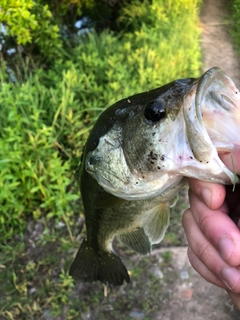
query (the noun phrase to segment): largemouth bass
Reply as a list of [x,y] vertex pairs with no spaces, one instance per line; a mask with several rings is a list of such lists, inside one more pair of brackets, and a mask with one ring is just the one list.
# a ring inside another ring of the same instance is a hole
[[239,178],[223,164],[219,157],[219,153],[232,151],[235,144],[240,142],[240,95],[232,80],[224,74],[222,70],[216,67],[209,70],[199,78],[180,79],[156,89],[131,96],[116,103],[102,113],[91,132],[85,147],[80,168],[80,186],[85,213],[87,235],[82,244],[70,269],[70,274],[75,280],[88,281],[100,281],[105,284],[120,285],[125,281],[129,283],[129,275],[124,265],[112,247],[112,241],[116,235],[123,244],[140,254],[145,255],[151,253],[151,245],[161,242],[169,223],[169,208],[180,189],[185,185],[188,177],[225,184],[237,183]]

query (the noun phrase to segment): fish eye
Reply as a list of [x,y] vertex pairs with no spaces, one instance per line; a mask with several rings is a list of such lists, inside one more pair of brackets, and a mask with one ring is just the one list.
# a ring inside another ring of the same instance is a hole
[[144,114],[145,118],[149,121],[153,122],[157,122],[164,118],[166,114],[165,111],[165,107],[163,101],[160,101],[156,100],[148,103],[145,109]]

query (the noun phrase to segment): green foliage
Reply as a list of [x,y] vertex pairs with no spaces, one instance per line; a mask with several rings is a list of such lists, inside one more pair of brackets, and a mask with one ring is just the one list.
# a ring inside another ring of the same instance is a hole
[[17,2],[13,0],[11,1],[2,1],[1,6],[0,17],[0,21],[8,26],[7,31],[11,33],[16,37],[19,44],[24,44],[31,41],[31,37],[29,29],[33,30],[36,28],[37,24],[35,17],[30,11],[34,5],[32,0],[23,0]]
[[65,219],[67,215],[72,215],[74,211],[71,205],[79,196],[72,194],[71,187],[84,142],[91,127],[102,110],[121,98],[162,85],[177,78],[198,76],[200,65],[200,51],[197,39],[199,32],[197,25],[198,1],[168,1],[154,0],[151,5],[146,3],[141,14],[142,25],[134,31],[117,36],[110,32],[104,32],[99,35],[93,32],[84,37],[78,46],[72,49],[71,56],[64,55],[55,61],[54,65],[49,71],[37,70],[24,82],[15,74],[19,84],[15,86],[2,79],[0,95],[1,112],[0,117],[0,201],[1,205],[0,230],[10,237],[15,230],[23,230],[25,217],[31,215],[37,218],[45,215],[59,219]]
[[166,251],[164,252],[163,252],[161,256],[162,256],[163,261],[162,264],[165,265],[169,265],[172,261],[172,252],[170,251]]
[[[48,5],[43,5],[41,1],[23,0],[16,1],[14,0],[5,0],[1,2],[0,19],[0,24],[4,25],[6,29],[6,34],[15,38],[18,45],[24,45],[32,43],[37,44],[42,54],[46,57],[49,55],[52,57],[58,55],[62,45],[60,40],[59,27],[54,21],[52,13],[49,9]],[[31,50],[29,46],[27,50]]]
[[231,11],[231,21],[233,21],[235,22],[231,24],[231,33],[234,40],[236,46],[239,52],[240,52],[240,14],[240,0],[232,0],[230,1]]
[[72,255],[68,253],[72,245],[66,235],[66,228],[58,229],[53,228],[51,235],[42,235],[37,242],[32,240],[32,246],[20,240],[14,247],[0,245],[0,280],[2,284],[2,289],[0,293],[0,319],[12,320],[39,319],[67,319],[71,320],[84,319],[130,319],[129,313],[134,309],[143,311],[147,319],[154,319],[154,311],[160,311],[164,297],[168,292],[161,279],[154,273],[154,269],[161,270],[161,254],[147,257],[135,256],[135,259],[127,259],[128,269],[131,274],[131,283],[121,287],[107,288],[109,297],[105,297],[103,285],[99,283],[88,283],[74,288],[73,279],[68,275],[67,271],[72,260]]
[[[35,65],[40,64],[45,67],[51,65],[54,60],[62,55],[63,48],[68,49],[71,53],[71,47],[78,44],[76,22],[81,20],[83,24],[82,28],[96,26],[98,30],[102,30],[106,28],[116,29],[116,20],[120,7],[124,5],[124,0],[111,1],[99,0],[58,0],[54,1],[46,0],[17,0],[2,0],[0,4],[0,36],[1,46],[0,57],[9,63],[13,70],[19,63],[19,57],[27,58],[34,57]],[[9,49],[15,49],[15,53],[8,54]]]
[[[117,36],[110,32],[104,32],[98,35],[93,32],[78,46],[71,51],[71,59],[65,60],[60,60],[56,63],[54,72],[63,68],[75,73],[71,79],[72,85],[76,83],[74,91],[79,95],[82,103],[87,107],[91,104],[90,108],[101,107],[112,104],[115,101],[128,95],[162,85],[179,77],[198,76],[200,64],[200,54],[198,38],[199,37],[198,20],[197,14],[198,10],[197,1],[191,1],[181,0],[177,2],[177,12],[175,11],[174,2],[169,1],[172,5],[166,6],[166,1],[156,1],[152,1],[152,5],[146,4],[145,15],[141,15],[142,25],[135,29],[134,32],[130,32]],[[149,20],[149,15],[152,16],[152,23],[144,23]],[[183,6],[183,12],[180,11],[181,5]],[[92,104],[93,99],[95,103]]]
[[[33,78],[34,85],[31,80],[21,86],[14,87],[8,84],[2,84],[2,89],[0,93],[1,108],[3,112],[1,116],[0,147],[1,148],[0,175],[0,198],[1,208],[0,221],[1,231],[7,237],[12,235],[13,230],[21,230],[24,226],[25,217],[31,214],[36,218],[39,218],[43,212],[49,217],[62,218],[70,211],[70,202],[75,200],[79,197],[66,191],[73,179],[73,173],[70,172],[70,161],[65,161],[59,157],[59,152],[64,152],[64,148],[58,143],[53,120],[52,124],[46,125],[42,119],[47,118],[46,111],[42,106],[46,89],[39,84],[36,78]],[[66,157],[70,158],[71,156],[65,153]]]
[[[0,318],[9,319],[39,319],[45,315],[50,314],[54,317],[64,312],[64,305],[71,305],[71,294],[74,286],[72,278],[62,269],[67,255],[63,256],[65,242],[61,239],[59,232],[47,238],[47,243],[44,247],[41,240],[36,245],[35,250],[31,250],[31,258],[28,257],[29,248],[25,246],[23,240],[16,244],[14,249],[0,245],[1,254],[0,259],[0,278],[3,284],[4,292],[0,293]],[[71,242],[67,242],[67,250],[71,246]],[[61,231],[61,236],[66,238],[66,234]],[[31,260],[36,255],[37,259]],[[74,303],[78,302],[74,298]]]

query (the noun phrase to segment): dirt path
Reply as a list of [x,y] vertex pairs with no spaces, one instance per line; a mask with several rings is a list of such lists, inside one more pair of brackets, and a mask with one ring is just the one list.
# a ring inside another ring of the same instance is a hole
[[[187,248],[172,248],[173,255],[175,260],[177,279],[174,284],[173,293],[173,297],[163,309],[157,319],[166,320],[183,320],[187,319],[192,320],[235,320],[240,319],[240,312],[236,310],[227,295],[223,290],[208,283],[197,274],[189,264],[187,256]],[[228,12],[227,7],[228,0],[205,0],[203,4],[200,17],[202,34],[203,64],[203,72],[214,66],[220,66],[234,81],[240,89],[240,68],[239,63],[240,59],[237,55],[235,51],[228,32],[228,26],[226,17]]]
[[228,76],[229,75],[233,80],[239,89],[240,86],[240,69],[239,60],[240,60],[235,51],[228,31],[229,27],[227,18],[228,10],[228,0],[205,0],[202,8],[200,17],[201,23],[202,37],[203,63],[203,72],[214,66],[218,66],[222,68]]

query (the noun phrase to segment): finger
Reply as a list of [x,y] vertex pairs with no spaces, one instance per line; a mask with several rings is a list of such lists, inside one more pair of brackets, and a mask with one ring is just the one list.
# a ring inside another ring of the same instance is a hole
[[210,271],[195,254],[189,246],[188,251],[188,257],[190,262],[192,266],[204,279],[213,284],[219,287],[227,289],[224,283],[219,279],[217,278],[215,274]]
[[[197,194],[199,198],[207,204],[209,208],[214,209],[219,208],[222,204],[224,200],[226,193],[224,186],[208,182],[196,180],[197,179],[188,179],[189,185],[193,192]],[[238,174],[240,174],[240,145],[237,145],[232,152],[219,154],[221,159],[229,169]]]
[[236,224],[229,218],[226,206],[224,205],[218,210],[210,210],[203,202],[199,200],[197,196],[190,190],[190,203],[192,210],[191,209],[192,216],[196,222],[198,227],[204,235],[204,236],[216,249],[220,254],[224,261],[231,266],[236,266],[240,265],[240,233],[238,228]]
[[240,272],[238,268],[232,267],[227,264],[222,258],[214,247],[205,237],[199,228],[194,219],[190,208],[184,212],[183,219],[183,224],[188,242],[191,249],[198,258],[206,268],[212,272],[215,276],[218,279],[224,284],[226,289],[230,289],[234,292],[239,293],[240,291]]
[[225,186],[208,182],[196,180],[197,179],[188,179],[189,186],[192,191],[206,204],[209,208],[214,210],[219,208],[223,203],[225,198],[226,193]]

